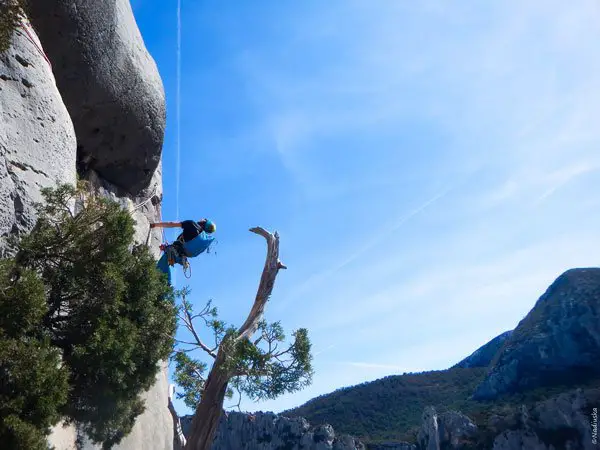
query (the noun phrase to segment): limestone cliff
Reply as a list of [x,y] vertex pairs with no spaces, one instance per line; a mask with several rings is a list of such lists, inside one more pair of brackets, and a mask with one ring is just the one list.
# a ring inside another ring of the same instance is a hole
[[[350,436],[344,435],[336,436],[335,432],[331,426],[325,424],[314,428],[303,418],[287,418],[271,413],[258,412],[252,415],[235,412],[231,412],[222,417],[212,448],[214,450],[277,450],[281,449],[292,450],[365,450],[365,446],[361,442]],[[182,425],[184,434],[188,434],[188,429],[191,425],[191,416],[182,417]]]
[[[136,238],[138,242],[149,243],[157,252],[159,240],[158,232],[149,236],[149,221],[158,219],[162,186],[160,161],[165,119],[165,106],[163,87],[155,65],[145,48],[127,0],[90,2],[84,1],[30,0],[29,5],[34,29],[26,20],[14,34],[10,48],[0,56],[0,249],[2,257],[11,254],[6,237],[29,231],[35,223],[34,202],[41,200],[40,189],[61,182],[74,183],[78,174],[90,180],[104,195],[111,196],[131,211],[137,223]],[[168,411],[168,384],[167,367],[164,363],[157,375],[156,384],[145,394],[146,410],[138,419],[131,434],[125,438],[116,450],[156,449],[171,450],[173,434],[171,418]],[[58,424],[49,440],[59,450],[97,448],[78,435],[77,427],[63,427]]]
[[3,257],[6,253],[7,236],[29,231],[36,221],[33,203],[41,200],[40,188],[55,184],[56,180],[74,182],[76,178],[76,142],[73,124],[57,88],[50,66],[40,51],[40,42],[32,30],[19,29],[14,33],[11,48],[0,56],[0,249]]

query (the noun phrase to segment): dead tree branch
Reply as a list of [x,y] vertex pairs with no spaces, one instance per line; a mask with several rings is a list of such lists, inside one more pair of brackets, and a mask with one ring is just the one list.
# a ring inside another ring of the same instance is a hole
[[[205,384],[201,400],[196,409],[191,426],[190,435],[187,441],[186,450],[210,450],[219,422],[223,409],[223,404],[228,385],[231,379],[235,374],[232,370],[227,368],[227,355],[223,349],[219,348],[216,355],[217,356]],[[234,344],[244,339],[251,339],[258,327],[264,313],[265,306],[271,295],[276,277],[280,269],[286,269],[279,259],[279,237],[278,233],[273,234],[260,227],[255,227],[249,231],[264,237],[267,242],[267,254],[265,263],[254,303],[244,324],[238,329]]]
[[279,236],[277,232],[273,234],[260,227],[253,227],[250,231],[264,237],[267,242],[267,256],[254,303],[246,320],[238,331],[237,341],[251,337],[257,329],[258,325],[262,318],[266,304],[270,297],[273,289],[276,277],[280,269],[288,269],[279,259]]

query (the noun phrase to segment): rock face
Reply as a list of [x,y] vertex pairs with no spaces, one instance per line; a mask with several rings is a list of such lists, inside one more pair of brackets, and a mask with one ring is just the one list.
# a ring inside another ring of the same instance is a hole
[[[37,14],[37,28],[44,32],[41,41],[29,24],[15,32],[10,49],[0,56],[0,256],[5,257],[11,254],[7,238],[12,235],[30,231],[36,221],[34,203],[41,200],[40,189],[60,183],[76,181],[78,160],[93,155],[99,171],[86,170],[84,174],[104,195],[112,197],[130,210],[137,223],[136,240],[150,245],[157,251],[160,240],[158,231],[149,236],[149,220],[158,220],[158,204],[162,194],[160,156],[164,125],[164,93],[154,63],[145,50],[127,1],[71,2],[34,0],[29,3]],[[145,394],[146,412],[139,417],[132,431],[114,450],[134,450],[143,449],[172,450],[173,428],[168,408],[168,384],[167,367],[164,363],[157,375],[156,384]],[[76,426],[63,427],[59,423],[48,440],[58,450],[85,450],[98,449],[79,434]],[[58,82],[58,86],[44,51],[50,54]],[[106,180],[114,180],[119,186]]]
[[6,238],[10,235],[29,231],[36,221],[33,203],[41,200],[40,189],[55,184],[56,180],[74,182],[76,178],[76,141],[72,122],[56,85],[49,65],[39,50],[40,43],[33,30],[29,29],[29,36],[23,30],[15,31],[10,49],[0,56],[0,253],[5,257],[8,251]]
[[594,417],[592,413],[595,407],[597,423],[597,406],[600,402],[600,388],[578,389],[528,406],[524,405],[498,409],[498,414],[491,415],[486,422],[477,426],[466,416],[457,412],[449,412],[438,415],[433,407],[427,407],[423,414],[423,421],[417,436],[417,443],[412,447],[408,444],[390,444],[386,446],[373,446],[375,450],[532,450],[591,450],[597,447],[597,429],[593,428]]
[[465,368],[480,367],[488,367],[498,352],[502,347],[507,339],[512,335],[512,331],[506,331],[490,341],[478,349],[469,356],[454,366],[453,367]]
[[[279,416],[272,413],[257,413],[253,415],[233,412],[222,417],[212,450],[278,450],[282,449],[291,450],[365,450],[365,446],[357,440],[349,436],[336,436],[333,428],[329,425],[324,425],[314,428],[303,418],[288,418]],[[183,431],[186,436],[191,425],[191,416],[186,416],[181,419]]]
[[592,409],[600,400],[600,389],[584,391],[580,389],[574,392],[562,394],[552,399],[538,403],[535,407],[522,408],[521,413],[517,418],[499,425],[495,425],[496,429],[504,428],[493,441],[493,450],[591,450],[598,447],[592,434]]
[[136,195],[148,185],[160,161],[165,125],[165,99],[163,86],[154,61],[146,50],[128,0],[31,0],[29,5],[31,19],[51,61],[58,85],[75,127],[77,138],[80,171],[93,169],[104,179]]
[[583,380],[600,374],[600,366],[598,362],[600,354],[600,269],[595,268],[587,269],[572,269],[561,275],[540,298],[533,309],[519,324],[495,359],[489,374],[473,396],[477,399],[493,399],[502,394],[545,385],[564,383],[574,384],[579,380]]
[[423,422],[417,437],[417,444],[416,448],[420,450],[461,449],[467,449],[471,445],[477,434],[478,430],[476,425],[466,416],[458,412],[451,411],[438,415],[434,407],[427,407],[423,414]]
[[415,444],[406,443],[402,442],[398,443],[394,442],[388,443],[369,444],[368,450],[418,450]]

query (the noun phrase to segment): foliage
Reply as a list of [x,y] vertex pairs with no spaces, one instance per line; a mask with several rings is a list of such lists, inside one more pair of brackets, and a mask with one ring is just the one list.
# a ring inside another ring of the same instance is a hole
[[68,387],[67,380],[68,372],[60,363],[60,354],[57,349],[52,347],[42,325],[43,318],[47,311],[45,299],[44,285],[34,272],[25,269],[16,281],[13,276],[15,267],[14,260],[2,260],[0,265],[0,440],[5,448],[26,449],[46,449],[46,437],[50,427],[60,419],[60,410],[66,402]]
[[413,428],[420,426],[424,407],[431,405],[437,407],[440,411],[449,410],[464,410],[469,401],[469,396],[485,375],[485,368],[455,368],[445,371],[436,371],[390,376],[375,381],[337,390],[332,393],[315,398],[300,407],[281,413],[287,417],[302,416],[315,426],[324,423],[331,424],[337,432],[354,435],[367,442],[410,439]]
[[6,51],[9,47],[14,32],[21,22],[22,18],[22,13],[26,5],[26,0],[0,0],[0,53]]
[[[42,330],[49,347],[60,351],[64,366],[69,372],[69,396],[60,413],[68,419],[77,421],[90,438],[108,448],[117,443],[130,431],[136,418],[144,410],[139,395],[153,384],[160,360],[166,359],[172,350],[176,319],[173,294],[162,274],[156,270],[154,258],[144,246],[133,246],[134,222],[130,215],[115,202],[95,195],[82,182],[77,189],[68,185],[43,190],[44,204],[37,204],[38,220],[33,232],[19,240],[13,276],[23,280],[26,274],[37,273],[44,287],[44,312],[36,329]],[[0,312],[7,317],[22,314],[18,312],[11,313],[7,309]],[[15,299],[15,308],[22,308]]]
[[396,375],[338,390],[311,400],[302,406],[283,412],[282,415],[290,417],[305,417],[312,425],[331,424],[337,432],[350,434],[359,438],[367,444],[404,441],[415,442],[417,432],[422,422],[423,409],[427,406],[434,406],[439,413],[450,411],[460,411],[470,417],[480,429],[476,448],[486,449],[491,448],[491,442],[498,432],[487,428],[491,417],[495,416],[510,426],[520,414],[520,405],[532,405],[573,389],[574,387],[587,388],[597,387],[598,381],[549,387],[543,386],[524,392],[508,395],[493,401],[481,402],[471,399],[472,393],[485,376],[487,368],[453,368],[448,370]]
[[200,401],[202,391],[204,387],[204,374],[207,368],[207,364],[191,358],[186,352],[174,352],[173,359],[175,362],[175,369],[174,380],[183,390],[183,394],[177,393],[178,399],[183,399],[185,404],[190,408],[194,409]]
[[[253,341],[248,339],[236,340],[237,329],[218,319],[218,312],[210,300],[199,313],[194,313],[193,305],[187,298],[190,292],[187,288],[178,293],[182,300],[179,309],[179,317],[182,324],[191,334],[192,339],[186,341],[178,340],[178,348],[173,357],[175,364],[175,380],[184,392],[176,394],[191,408],[196,408],[200,400],[205,384],[205,376],[209,365],[199,359],[191,357],[189,353],[199,348],[216,357],[216,352],[225,352],[227,357],[224,369],[232,374],[227,396],[231,398],[234,390],[253,399],[272,399],[286,393],[297,391],[310,384],[313,372],[311,362],[312,357],[310,353],[311,346],[306,328],[297,330],[293,333],[293,340],[284,349],[279,346],[287,340],[283,328],[279,322],[268,323],[264,320],[258,323],[257,338]],[[200,338],[196,322],[201,322],[204,326],[202,331],[208,331],[212,336],[213,345],[209,348]]]
[[285,341],[285,335],[280,322],[268,323],[262,320],[258,326],[259,337],[253,342],[246,340],[239,342],[232,358],[236,373],[242,375],[235,378],[233,386],[253,400],[273,399],[286,393],[297,392],[311,383],[313,374],[310,351],[311,347],[307,329],[302,328],[293,332],[293,340],[286,349],[279,350],[279,344]]

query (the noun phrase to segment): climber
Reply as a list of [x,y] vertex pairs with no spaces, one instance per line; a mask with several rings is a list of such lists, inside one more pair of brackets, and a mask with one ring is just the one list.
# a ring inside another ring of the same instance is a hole
[[203,219],[197,222],[192,220],[187,220],[180,222],[160,222],[150,224],[150,228],[181,228],[184,230],[171,245],[164,246],[164,252],[156,266],[163,272],[167,274],[169,283],[171,285],[171,276],[170,267],[177,263],[187,268],[187,257],[196,257],[208,249],[214,240],[214,238],[207,235],[216,232],[216,225],[208,219]]

